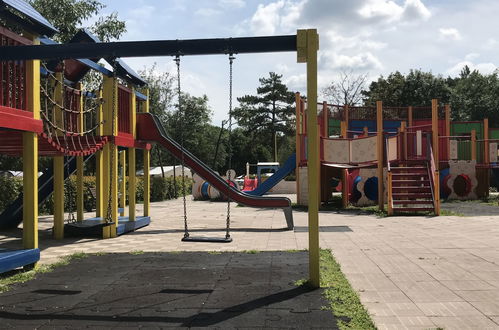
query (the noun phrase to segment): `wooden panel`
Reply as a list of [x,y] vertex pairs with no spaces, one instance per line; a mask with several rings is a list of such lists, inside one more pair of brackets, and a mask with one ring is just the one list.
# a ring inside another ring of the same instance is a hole
[[377,160],[376,147],[377,140],[377,136],[373,136],[373,137],[357,139],[355,140],[351,140],[351,162],[355,163],[359,163],[375,161]]
[[323,139],[324,147],[324,161],[328,162],[345,164],[350,162],[349,147],[350,140],[336,139]]

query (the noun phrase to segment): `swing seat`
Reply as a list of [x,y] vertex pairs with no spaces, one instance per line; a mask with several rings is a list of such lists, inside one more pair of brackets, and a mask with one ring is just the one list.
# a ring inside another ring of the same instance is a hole
[[214,237],[196,236],[191,236],[187,237],[183,237],[180,241],[187,242],[200,242],[219,243],[228,243],[232,242],[232,238],[231,237],[225,238],[227,237]]

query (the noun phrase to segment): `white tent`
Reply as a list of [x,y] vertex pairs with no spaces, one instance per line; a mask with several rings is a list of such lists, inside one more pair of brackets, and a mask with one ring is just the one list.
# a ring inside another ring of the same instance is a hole
[[[163,166],[163,169],[165,177],[172,177],[174,174],[174,166]],[[157,166],[159,167],[151,167],[150,170],[150,175],[153,176],[161,176],[162,172],[161,167]],[[182,170],[182,166],[178,164],[175,168],[175,174],[177,177],[181,177]],[[184,166],[184,170],[186,178],[187,177],[192,178],[192,171],[188,168]],[[138,175],[144,175],[144,170],[140,170],[135,173]]]

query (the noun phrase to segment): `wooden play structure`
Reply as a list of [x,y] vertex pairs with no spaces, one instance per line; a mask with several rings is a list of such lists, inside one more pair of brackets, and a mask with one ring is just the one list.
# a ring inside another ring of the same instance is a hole
[[[349,203],[357,205],[378,204],[381,210],[387,204],[388,213],[427,212],[440,213],[440,199],[474,199],[487,196],[489,192],[491,171],[497,168],[499,130],[488,128],[488,120],[469,122],[451,121],[451,109],[449,105],[439,105],[437,100],[432,100],[432,107],[384,107],[380,100],[375,107],[359,107],[318,104],[321,108],[317,120],[320,141],[321,187],[321,200],[324,204],[331,200],[333,191],[342,192],[342,203],[345,208]],[[306,174],[308,155],[306,144],[309,135],[303,123],[307,118],[307,102],[297,94],[296,99],[297,133],[296,137],[297,153],[297,181],[298,203],[307,204]]]
[[[61,239],[67,229],[79,232],[97,228],[104,239],[119,236],[121,223],[126,222],[124,231],[136,229],[149,221],[149,183],[150,143],[157,143],[165,148],[192,170],[231,200],[253,207],[283,208],[288,230],[293,228],[291,200],[281,197],[263,197],[244,194],[234,188],[178,143],[170,138],[158,118],[149,112],[148,93],[142,80],[118,57],[173,56],[179,66],[180,56],[224,54],[229,56],[232,71],[233,54],[280,52],[296,52],[298,62],[307,64],[307,99],[312,102],[308,110],[315,119],[317,94],[317,53],[319,41],[316,29],[299,30],[296,35],[240,38],[142,41],[101,43],[88,34],[84,36],[75,36],[73,42],[58,44],[40,35],[52,36],[57,30],[25,1],[21,7],[12,7],[9,3],[3,3],[2,19],[16,27],[16,31],[23,31],[20,35],[6,28],[1,28],[0,75],[0,153],[23,157],[24,177],[22,208],[23,249],[0,252],[0,272],[23,266],[34,266],[39,257],[38,242],[38,217],[39,189],[43,188],[37,177],[39,155],[53,157],[54,222],[54,236]],[[319,287],[319,258],[318,215],[319,193],[319,151],[315,120],[310,119],[307,131],[311,133],[308,149],[310,158],[308,162],[309,207],[309,265],[311,286]],[[82,180],[84,161],[95,161],[97,170],[97,205],[96,218],[83,219]],[[75,200],[78,215],[64,223],[64,179],[69,176],[75,163],[78,190]],[[135,154],[137,149],[143,149],[144,169],[144,217],[138,217],[135,213]],[[129,170],[129,217],[119,217],[118,197],[119,193],[118,174],[118,158]],[[96,91],[86,91],[79,82],[88,70],[94,70],[102,76],[102,87]],[[95,62],[104,58],[114,70],[107,70]],[[129,164],[124,163],[124,152],[118,156],[118,151],[127,149]],[[186,211],[184,207],[185,232],[188,238]],[[69,156],[77,158],[64,160]]]

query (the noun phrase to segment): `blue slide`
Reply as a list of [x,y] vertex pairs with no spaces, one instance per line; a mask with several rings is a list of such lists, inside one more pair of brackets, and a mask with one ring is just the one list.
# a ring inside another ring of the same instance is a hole
[[245,192],[247,194],[257,196],[262,196],[287,176],[293,171],[295,170],[296,166],[296,154],[292,154],[286,161],[282,167],[266,180],[255,189],[254,190]]
[[[21,192],[17,199],[8,206],[5,209],[0,215],[0,230],[16,228],[23,220],[23,195]],[[49,198],[53,191],[53,169],[49,167],[38,179],[38,201],[39,205]],[[66,179],[77,170],[77,164],[76,157],[70,157],[66,159],[64,173],[64,179]],[[85,162],[92,158],[94,154],[84,157],[84,162]]]

